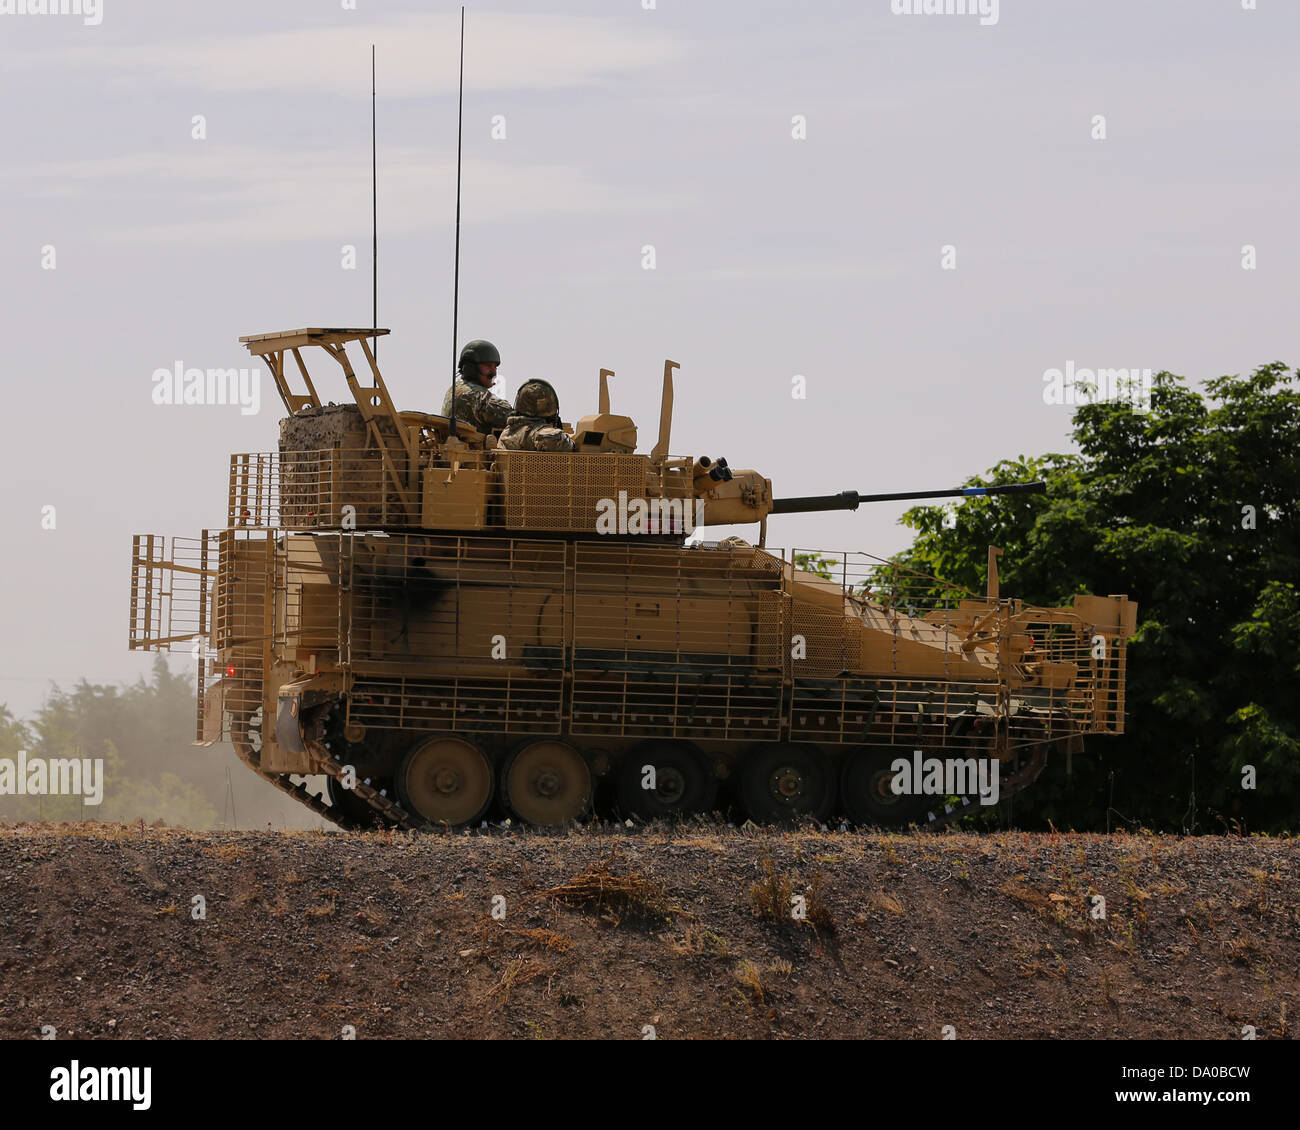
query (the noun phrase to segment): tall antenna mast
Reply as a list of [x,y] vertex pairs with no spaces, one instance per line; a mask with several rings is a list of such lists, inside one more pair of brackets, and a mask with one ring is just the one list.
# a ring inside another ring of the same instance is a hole
[[[372,43],[372,329],[378,327],[377,310],[377,145],[375,100],[376,96],[375,75],[375,45]],[[377,334],[372,339],[372,352],[377,361]]]
[[463,113],[463,70],[465,10],[462,4],[461,11],[460,52],[458,104],[457,176],[456,187],[455,253],[453,302],[453,344],[452,402],[449,423],[449,437],[457,438],[456,417],[455,384],[457,372],[458,299],[461,184],[461,146]]

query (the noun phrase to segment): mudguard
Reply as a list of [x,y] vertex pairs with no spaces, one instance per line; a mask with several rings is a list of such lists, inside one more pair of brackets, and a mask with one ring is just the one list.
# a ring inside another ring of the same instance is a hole
[[343,672],[312,675],[280,686],[278,690],[275,732],[276,743],[285,751],[301,754],[307,750],[302,727],[302,716],[315,707],[335,700],[347,689],[348,678]]

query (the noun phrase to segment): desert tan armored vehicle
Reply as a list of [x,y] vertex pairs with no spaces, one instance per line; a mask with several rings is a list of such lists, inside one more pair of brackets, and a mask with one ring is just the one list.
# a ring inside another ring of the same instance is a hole
[[[1070,608],[1034,608],[1000,595],[993,549],[986,594],[968,594],[861,553],[806,553],[767,546],[769,517],[856,506],[865,500],[984,493],[978,490],[780,499],[762,472],[730,469],[723,458],[670,456],[673,362],[665,362],[658,438],[649,454],[638,453],[636,424],[610,410],[606,369],[601,371],[598,411],[573,425],[574,454],[507,451],[463,423],[394,407],[368,341],[385,329],[301,329],[240,339],[269,367],[286,409],[278,451],[231,456],[225,527],[188,540],[137,535],[133,546],[130,647],[189,649],[198,659],[199,743],[228,737],[251,770],[342,826],[465,827],[490,816],[552,827],[604,810],[641,818],[703,813],[725,803],[737,818],[765,822],[843,814],[861,823],[898,823],[943,813],[944,796],[899,788],[899,758],[998,767],[1002,798],[1030,784],[1052,750],[1077,751],[1085,735],[1123,731],[1126,639],[1135,628],[1136,605],[1122,596],[1076,596]],[[324,355],[340,366],[354,404],[324,404],[303,357]],[[753,524],[754,540],[696,541],[701,526]],[[947,804],[975,801],[973,777],[946,779]],[[326,775],[327,799],[311,796],[301,778]],[[365,382],[354,371],[347,349],[364,359]]]

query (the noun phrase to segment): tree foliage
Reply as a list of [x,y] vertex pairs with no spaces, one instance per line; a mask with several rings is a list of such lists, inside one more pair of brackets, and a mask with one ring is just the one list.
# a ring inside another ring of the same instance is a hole
[[[1075,410],[1072,436],[1080,452],[1004,461],[965,485],[991,485],[1043,478],[1047,494],[970,498],[957,507],[951,529],[943,523],[949,507],[914,507],[902,519],[918,534],[899,562],[979,592],[986,582],[988,544],[1006,550],[999,566],[1002,593],[1039,605],[1068,605],[1075,593],[1126,594],[1139,604],[1139,629],[1129,646],[1127,732],[1119,738],[1088,738],[1089,757],[1075,760],[1069,781],[1059,763],[1014,803],[1017,824],[1104,828],[1113,785],[1113,821],[1135,821],[1155,828],[1223,831],[1226,826],[1270,830],[1292,827],[1300,807],[1300,517],[1300,400],[1295,373],[1274,362],[1247,376],[1226,376],[1206,382],[1203,393],[1190,390],[1172,373],[1157,374],[1148,413],[1119,400],[1089,404]],[[1246,767],[1254,767],[1256,788],[1242,788]]]
[[216,827],[223,820],[245,826],[274,822],[275,826],[305,826],[313,820],[308,813],[258,781],[236,759],[230,746],[193,747],[196,705],[193,683],[187,674],[172,673],[161,653],[155,660],[151,681],[124,688],[80,682],[69,692],[55,686],[32,720],[21,722],[0,704],[0,758],[16,761],[20,749],[31,759],[84,758],[104,760],[104,786],[102,804],[86,805],[80,796],[0,796],[0,820],[65,820],[158,821],[200,829]]

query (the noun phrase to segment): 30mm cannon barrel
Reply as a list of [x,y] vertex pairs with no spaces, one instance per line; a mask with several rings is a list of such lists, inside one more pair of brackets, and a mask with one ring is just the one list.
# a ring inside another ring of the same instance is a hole
[[771,514],[798,513],[841,510],[856,510],[861,503],[868,502],[957,497],[970,497],[1000,494],[1021,494],[1044,493],[1047,489],[1044,481],[997,486],[960,488],[953,490],[923,491],[879,494],[865,494],[854,491],[845,491],[830,495],[773,499]]

